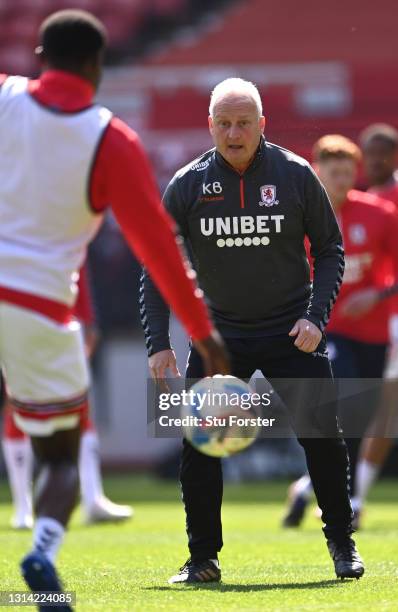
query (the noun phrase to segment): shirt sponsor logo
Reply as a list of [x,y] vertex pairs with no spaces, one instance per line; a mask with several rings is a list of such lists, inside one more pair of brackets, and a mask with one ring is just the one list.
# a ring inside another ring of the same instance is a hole
[[359,224],[354,224],[349,227],[349,237],[352,244],[358,245],[363,244],[366,242],[367,236],[366,229],[363,225]]
[[270,244],[270,238],[267,234],[271,233],[279,234],[282,230],[282,222],[284,219],[284,215],[259,215],[255,217],[247,215],[238,217],[208,217],[200,219],[200,228],[203,236],[208,237],[215,235],[219,237],[216,243],[218,247],[247,246],[266,246]]
[[211,162],[211,159],[208,159],[202,162],[199,162],[191,167],[191,170],[196,170],[194,171],[200,172],[206,170],[209,166]]
[[279,204],[279,200],[276,200],[276,185],[264,185],[260,187],[260,192],[261,200],[259,203],[260,206],[272,207],[271,206]]

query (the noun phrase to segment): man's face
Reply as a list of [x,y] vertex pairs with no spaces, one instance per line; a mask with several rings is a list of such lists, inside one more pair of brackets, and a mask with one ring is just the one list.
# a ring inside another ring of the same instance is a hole
[[348,191],[352,189],[356,181],[357,171],[357,165],[355,161],[351,159],[335,159],[331,158],[318,163],[316,167],[317,172],[320,179],[324,185],[331,201],[334,207],[342,202],[346,199]]
[[255,102],[248,96],[237,94],[228,94],[218,100],[214,108],[213,117],[209,117],[209,129],[216,148],[226,161],[239,172],[243,172],[250,163],[257,149],[265,124],[265,118],[259,115]]
[[384,139],[375,137],[363,147],[363,152],[364,170],[369,182],[371,186],[376,185],[382,185],[390,180],[397,166],[397,150],[388,142]]

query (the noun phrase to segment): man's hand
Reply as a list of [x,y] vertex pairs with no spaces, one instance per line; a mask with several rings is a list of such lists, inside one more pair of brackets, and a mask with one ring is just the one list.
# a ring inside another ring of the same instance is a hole
[[341,307],[341,311],[342,315],[355,319],[360,318],[372,310],[379,300],[379,293],[377,289],[369,288],[368,289],[360,290],[354,293],[342,302]]
[[219,332],[213,331],[211,335],[203,340],[199,341],[194,341],[193,344],[200,354],[203,360],[206,376],[212,376],[216,374],[226,375],[231,373],[230,368],[230,361]]
[[299,319],[295,324],[289,333],[289,336],[297,336],[294,345],[300,350],[307,353],[310,353],[316,350],[322,337],[322,334],[319,328],[314,324],[308,320],[304,319]]
[[170,377],[180,377],[181,375],[177,366],[175,354],[172,349],[166,349],[158,352],[150,356],[148,361],[151,377],[163,388],[167,390],[167,385],[164,379],[165,379],[167,370],[170,370]]

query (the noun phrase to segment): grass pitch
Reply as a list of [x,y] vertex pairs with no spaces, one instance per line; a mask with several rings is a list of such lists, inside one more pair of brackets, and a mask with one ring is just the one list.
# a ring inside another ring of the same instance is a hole
[[[167,580],[186,560],[187,554],[183,512],[177,484],[160,482],[141,477],[113,477],[106,479],[106,491],[113,500],[133,504],[136,514],[132,521],[120,525],[82,526],[79,511],[73,517],[72,525],[60,554],[58,566],[66,588],[77,593],[77,611],[86,612],[174,610],[184,612],[188,610],[226,611],[233,610],[283,610],[398,611],[398,482],[383,482],[375,486],[364,520],[364,528],[355,538],[366,563],[366,575],[359,581],[344,581],[336,580],[318,519],[310,511],[301,529],[284,531],[280,526],[287,483],[262,483],[226,486],[223,516],[224,532],[224,548],[220,556],[223,575],[223,583],[189,587],[168,585]],[[3,481],[0,485],[0,590],[26,590],[25,585],[19,576],[18,561],[30,546],[31,536],[28,532],[14,532],[8,527],[11,509],[7,487]],[[28,608],[3,608],[12,610]]]

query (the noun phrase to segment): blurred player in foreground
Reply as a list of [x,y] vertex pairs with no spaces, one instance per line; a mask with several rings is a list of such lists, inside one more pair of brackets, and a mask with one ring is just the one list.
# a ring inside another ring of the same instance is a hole
[[[398,216],[393,204],[374,195],[354,190],[361,153],[355,143],[340,135],[323,136],[313,147],[313,161],[319,176],[326,188],[343,234],[346,260],[346,268],[341,291],[332,314],[328,329],[328,346],[334,374],[338,378],[382,378],[389,340],[389,323],[391,304],[386,286],[392,274],[396,277],[398,269],[398,250],[396,244],[398,229]],[[284,521],[284,526],[296,526],[300,524],[312,492],[310,476],[305,475],[292,485],[289,492],[289,506]],[[357,438],[350,441],[351,460],[355,463],[355,453],[358,448]]]
[[[218,84],[211,95],[208,123],[215,147],[178,171],[167,187],[164,197],[165,206],[174,217],[190,247],[200,283],[231,356],[233,375],[249,380],[257,368],[267,377],[290,411],[293,428],[304,451],[323,516],[324,532],[337,576],[359,578],[364,572],[363,563],[350,536],[352,515],[347,486],[348,460],[346,446],[338,431],[331,370],[323,334],[340,287],[344,266],[344,256],[341,235],[326,192],[308,163],[293,153],[266,141],[263,135],[265,124],[259,92],[252,82],[232,78]],[[221,516],[223,482],[221,460],[203,455],[184,439],[180,477],[187,519],[187,532],[191,557],[169,583],[199,583],[221,580],[217,554],[223,546]],[[146,328],[150,372],[155,379],[162,379],[167,369],[177,374],[175,356],[170,346],[167,309],[146,273],[143,285],[143,302],[146,309]],[[186,376],[193,379],[203,377],[203,364],[194,347],[189,354]],[[304,247],[305,235],[310,239],[315,264],[314,283],[310,283],[310,270]],[[306,417],[315,428],[300,427]]]
[[[385,382],[383,388],[378,410],[361,444],[355,476],[354,496],[352,502],[355,518],[355,526],[359,528],[362,509],[370,488],[376,479],[397,436],[396,419],[398,404],[398,302],[395,297],[393,308],[393,313],[390,319],[390,345],[385,372]],[[394,127],[386,124],[374,124],[365,129],[360,135],[359,139],[362,150],[365,174],[369,185],[368,191],[391,201],[398,207],[398,132]],[[397,291],[397,285],[389,291],[391,295]]]
[[[71,319],[76,293],[76,281],[85,257],[87,245],[100,227],[106,207],[110,205],[130,246],[149,269],[164,296],[183,323],[203,356],[208,374],[228,373],[228,361],[221,342],[210,321],[206,307],[192,280],[193,273],[183,261],[173,234],[173,225],[162,208],[150,167],[137,135],[107,109],[92,103],[100,78],[106,35],[102,24],[88,12],[68,10],[56,13],[47,18],[40,28],[40,46],[37,51],[43,66],[39,80],[2,76],[0,92],[0,356],[7,392],[16,424],[31,437],[34,455],[41,465],[35,492],[35,521],[32,550],[23,560],[21,566],[24,578],[32,591],[59,591],[61,587],[54,565],[78,492],[78,456],[81,422],[87,415],[89,378],[83,338],[79,323]],[[153,227],[157,235],[153,241]]]
[[[11,523],[15,529],[30,529],[33,525],[32,492],[33,461],[30,439],[14,422],[12,407],[5,402],[4,413],[2,446],[13,500],[14,512]],[[81,500],[86,523],[92,523],[106,521],[118,521],[131,518],[133,512],[131,507],[114,503],[104,495],[100,467],[99,441],[95,426],[88,414],[81,424],[82,429],[79,453],[79,473]],[[87,358],[91,359],[97,343],[98,332],[96,331],[94,314],[86,268],[84,265],[80,273],[78,288],[78,297],[75,305],[74,316],[82,324]]]

